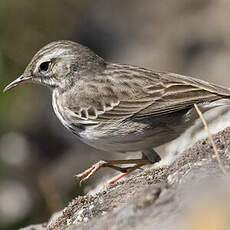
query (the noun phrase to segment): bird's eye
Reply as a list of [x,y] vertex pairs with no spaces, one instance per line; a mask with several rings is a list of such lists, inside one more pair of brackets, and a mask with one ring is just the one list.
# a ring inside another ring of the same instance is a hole
[[48,62],[45,62],[41,63],[39,67],[40,71],[45,72],[47,72],[49,68],[50,64],[50,62],[46,61]]

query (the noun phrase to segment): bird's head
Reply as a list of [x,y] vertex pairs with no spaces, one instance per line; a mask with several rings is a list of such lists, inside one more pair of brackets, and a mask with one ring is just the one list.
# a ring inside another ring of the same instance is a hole
[[5,87],[4,91],[7,91],[19,85],[27,82],[31,82],[40,83],[50,87],[51,88],[62,88],[67,87],[77,80],[76,78],[82,76],[91,74],[95,72],[104,66],[104,60],[98,56],[88,48],[81,45],[77,43],[69,41],[57,41],[49,44],[44,47],[37,52],[28,65],[25,70],[23,74],[14,81]]

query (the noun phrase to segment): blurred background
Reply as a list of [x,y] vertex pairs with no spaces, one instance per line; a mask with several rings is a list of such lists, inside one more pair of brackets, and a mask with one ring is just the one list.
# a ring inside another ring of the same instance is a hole
[[[229,20],[230,0],[144,0],[140,1],[130,0],[123,1],[119,0],[48,0],[22,0],[18,1],[8,0],[0,0],[0,91],[10,82],[20,75],[34,54],[41,47],[54,40],[67,39],[79,42],[89,47],[103,57],[110,61],[137,65],[158,70],[168,71],[197,77],[230,87],[230,31]],[[29,224],[42,222],[47,220],[53,212],[61,209],[74,197],[88,190],[84,187],[79,187],[73,175],[83,170],[99,159],[110,159],[111,155],[97,151],[81,143],[61,125],[52,111],[51,102],[51,94],[48,89],[33,85],[25,85],[17,88],[9,93],[0,95],[0,217],[0,229],[15,229]],[[227,116],[223,110],[221,116],[216,117],[223,121],[216,128],[220,129],[227,125]],[[173,146],[167,147],[167,151],[174,152],[178,151],[178,146],[175,141]],[[193,132],[187,135],[190,144],[192,139]]]

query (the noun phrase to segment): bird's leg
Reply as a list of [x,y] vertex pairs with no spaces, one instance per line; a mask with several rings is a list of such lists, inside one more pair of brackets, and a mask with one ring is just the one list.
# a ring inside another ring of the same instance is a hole
[[[142,152],[142,159],[147,160],[148,160],[148,164],[153,164],[161,160],[160,156],[157,153],[157,152],[152,149],[147,149],[143,151]],[[128,168],[127,169],[126,167],[127,171],[120,174],[114,177],[110,180],[109,179],[108,184],[115,184],[117,181],[126,176],[133,171],[139,168],[145,164],[142,164],[140,163]]]
[[[115,183],[121,179],[126,176],[130,173],[136,170],[136,169],[140,169],[141,165],[142,166],[146,164],[136,164],[136,165],[129,167],[125,168],[128,170],[126,172],[122,173],[121,173],[118,175],[109,180],[107,183],[111,185],[115,184]],[[149,162],[148,160],[148,164],[151,164],[150,160]]]
[[[131,169],[132,171],[146,164],[150,164],[151,162],[147,159],[127,159],[125,160],[116,160],[100,161],[95,164],[88,169],[81,173],[76,175],[76,177],[80,180],[80,184],[81,183],[87,180],[95,173],[101,168],[108,167],[123,173],[129,173]],[[136,164],[136,165],[128,167],[123,167],[115,166],[120,164]]]
[[146,149],[142,151],[142,159],[147,159],[153,164],[161,160],[161,158],[156,151],[151,148],[150,149]]

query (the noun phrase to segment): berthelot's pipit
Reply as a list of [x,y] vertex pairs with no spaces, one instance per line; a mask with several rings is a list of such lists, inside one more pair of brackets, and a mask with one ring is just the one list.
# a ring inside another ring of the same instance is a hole
[[[31,82],[40,83],[50,88],[53,94],[52,102],[55,113],[64,126],[76,135],[84,142],[96,148],[110,152],[123,152],[142,151],[142,159],[136,159],[100,161],[87,170],[76,176],[82,181],[86,180],[101,167],[109,167],[124,173],[130,172],[146,164],[158,162],[161,157],[152,149],[176,138],[188,127],[193,124],[196,114],[193,108],[194,103],[202,106],[210,107],[211,103],[222,98],[230,98],[230,93],[229,89],[200,80],[172,73],[162,72],[157,72],[147,69],[134,66],[107,62],[89,49],[77,43],[69,41],[59,41],[48,44],[44,47],[34,56],[22,75],[6,87],[5,91],[25,82]],[[125,163],[126,167],[118,166]]]

